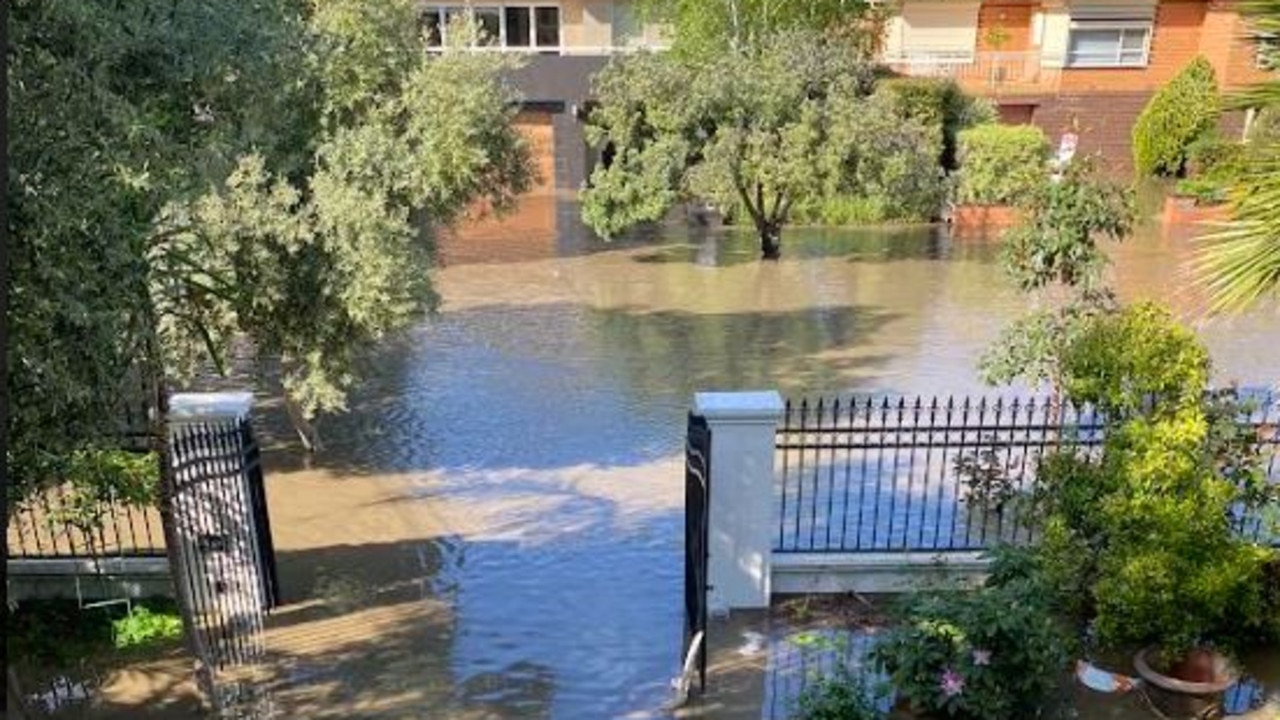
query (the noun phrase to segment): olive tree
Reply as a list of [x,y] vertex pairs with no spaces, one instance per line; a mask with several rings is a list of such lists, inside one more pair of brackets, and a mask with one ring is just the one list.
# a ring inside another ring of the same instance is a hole
[[706,201],[733,218],[747,220],[759,235],[763,258],[780,257],[781,235],[795,203],[866,189],[940,192],[941,172],[936,160],[941,146],[940,129],[897,114],[891,99],[875,94],[874,69],[857,49],[827,34],[797,31],[772,36],[757,47],[710,56],[643,54],[614,60],[595,80],[597,104],[588,119],[587,138],[607,159],[594,170],[582,195],[584,221],[606,239],[639,223],[660,221],[678,201]]

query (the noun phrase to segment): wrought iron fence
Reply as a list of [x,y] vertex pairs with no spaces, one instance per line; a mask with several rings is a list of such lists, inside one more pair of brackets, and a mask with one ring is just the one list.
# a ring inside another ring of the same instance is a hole
[[[977,551],[1001,542],[1026,542],[1034,532],[1019,516],[1017,499],[1032,488],[1039,460],[1049,452],[1069,448],[1089,452],[1101,445],[1103,424],[1095,410],[1041,398],[910,398],[867,397],[789,401],[776,441],[778,475],[776,552]],[[1254,426],[1263,448],[1268,479],[1279,484],[1280,407],[1269,397],[1240,421]],[[1242,531],[1280,546],[1280,542],[1259,517],[1238,517]]]

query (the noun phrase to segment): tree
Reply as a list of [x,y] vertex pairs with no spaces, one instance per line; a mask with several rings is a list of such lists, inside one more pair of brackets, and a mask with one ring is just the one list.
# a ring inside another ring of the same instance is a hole
[[[1231,216],[1228,222],[1204,237],[1205,245],[1194,261],[1194,267],[1201,283],[1209,289],[1213,310],[1234,311],[1242,309],[1275,292],[1280,285],[1280,143],[1274,135],[1259,134],[1258,140],[1251,139],[1241,175],[1229,192]],[[1246,0],[1240,3],[1240,9],[1249,19],[1258,38],[1270,38],[1280,31],[1280,3],[1275,0]],[[1280,79],[1259,84],[1229,100],[1230,107],[1261,109],[1263,113],[1280,113]],[[1274,45],[1258,42],[1257,52],[1270,56],[1273,64],[1278,59]]]
[[[280,360],[286,393],[308,413],[342,408],[357,351],[433,308],[431,229],[451,222],[477,200],[500,210],[530,183],[528,150],[512,125],[515,95],[500,79],[510,62],[492,54],[427,54],[413,2],[176,0],[166,3],[97,2],[93,0],[19,0],[11,5],[10,119],[14,140],[8,178],[9,232],[13,240],[9,396],[22,399],[11,407],[7,462],[12,500],[30,496],[49,483],[82,481],[89,499],[132,499],[139,482],[136,463],[120,462],[128,408],[151,404],[152,451],[165,457],[167,388],[224,365],[233,346],[243,341],[261,358]],[[151,475],[167,514],[171,467],[162,460]],[[176,543],[167,538],[174,569],[181,569]]]
[[1141,175],[1178,175],[1183,171],[1189,148],[1195,140],[1216,128],[1220,111],[1220,100],[1214,69],[1207,59],[1202,56],[1193,61],[1153,96],[1137,119],[1132,131],[1132,139],[1135,167]]
[[137,399],[140,373],[181,381],[223,363],[232,342],[246,338],[260,355],[282,360],[285,387],[308,413],[341,408],[355,352],[434,306],[429,277],[432,227],[450,222],[481,196],[493,207],[507,207],[530,180],[527,150],[511,124],[515,95],[497,79],[509,63],[496,56],[447,52],[438,58],[425,54],[412,2],[367,3],[339,0],[316,3],[175,2],[167,5],[26,0],[14,4],[10,118],[15,139],[8,189],[14,247],[10,394],[24,400],[14,408],[8,464],[23,488],[56,476],[75,451],[118,442],[124,406]]
[[1132,191],[1095,178],[1092,165],[1087,159],[1070,164],[1059,179],[1045,178],[1037,189],[1019,204],[1024,204],[1024,219],[1003,237],[1002,258],[1006,274],[1041,306],[1011,323],[980,359],[981,372],[988,383],[1006,383],[1020,379],[1033,383],[1050,382],[1056,390],[1061,384],[1061,353],[1093,318],[1116,310],[1115,298],[1102,279],[1107,260],[1098,240],[1120,241],[1130,233],[1134,217]]
[[781,233],[794,204],[837,192],[850,192],[874,183],[901,190],[939,181],[940,130],[895,114],[890,99],[870,94],[874,86],[873,69],[856,49],[829,35],[797,31],[770,37],[758,47],[709,57],[643,54],[615,60],[596,79],[595,90],[599,103],[588,120],[588,140],[599,149],[611,149],[610,160],[596,168],[582,197],[584,222],[608,239],[637,223],[660,221],[676,202],[693,199],[711,203],[731,217],[747,218],[759,234],[763,257],[773,260],[780,256]]
[[886,16],[887,9],[864,0],[641,0],[639,7],[641,17],[648,21],[665,24],[673,38],[673,49],[676,53],[713,55],[728,50],[740,50],[766,43],[773,36],[791,31],[834,31],[843,35],[869,54],[877,48],[881,34],[876,30]]

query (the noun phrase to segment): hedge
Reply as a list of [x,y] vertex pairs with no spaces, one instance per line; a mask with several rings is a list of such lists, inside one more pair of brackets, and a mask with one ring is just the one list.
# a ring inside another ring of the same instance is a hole
[[1216,129],[1220,108],[1220,99],[1215,73],[1210,63],[1203,57],[1197,57],[1164,87],[1153,96],[1137,119],[1132,134],[1132,139],[1135,168],[1140,175],[1177,175],[1183,172],[1189,147],[1201,136]]
[[996,115],[994,106],[984,99],[967,96],[954,81],[947,79],[913,78],[892,78],[880,82],[877,90],[893,97],[896,111],[901,115],[919,120],[925,125],[939,127],[942,135],[942,152],[939,160],[943,168],[949,171],[956,169],[957,139],[959,132],[968,127],[979,124],[993,122]]
[[1047,176],[1047,162],[1051,151],[1050,142],[1041,129],[1031,125],[1008,125],[988,124],[973,127],[960,132],[958,137],[959,181],[957,189],[957,201],[962,204],[991,205],[1018,205],[1039,184],[1045,181]]

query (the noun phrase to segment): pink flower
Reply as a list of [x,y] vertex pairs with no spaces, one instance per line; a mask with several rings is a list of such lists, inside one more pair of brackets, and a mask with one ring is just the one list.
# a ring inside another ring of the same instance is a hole
[[992,654],[990,650],[975,649],[972,654],[973,662],[975,666],[988,666],[990,663]]
[[964,687],[964,678],[949,667],[944,672],[941,679],[940,688],[944,696],[950,698],[960,694]]

